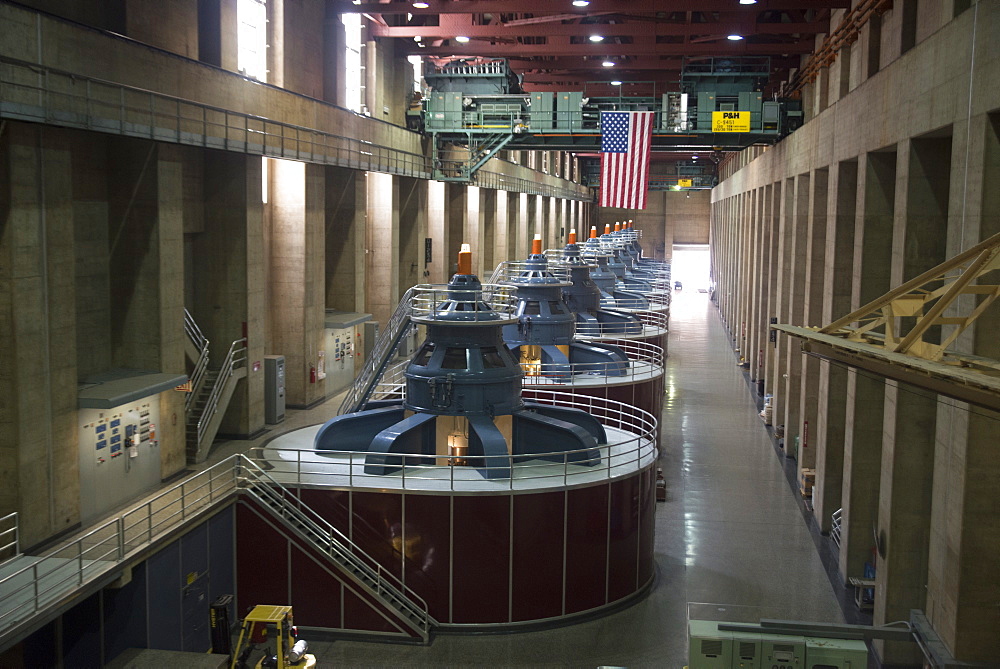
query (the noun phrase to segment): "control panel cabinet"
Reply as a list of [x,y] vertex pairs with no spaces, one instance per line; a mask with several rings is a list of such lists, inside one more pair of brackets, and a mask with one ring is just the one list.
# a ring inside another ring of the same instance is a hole
[[79,410],[80,424],[80,444],[79,457],[80,479],[80,514],[84,523],[98,517],[160,483],[161,477],[159,396],[152,396],[108,409],[83,409]]
[[265,423],[270,424],[277,424],[283,421],[285,416],[285,357],[278,355],[264,356],[265,376]]

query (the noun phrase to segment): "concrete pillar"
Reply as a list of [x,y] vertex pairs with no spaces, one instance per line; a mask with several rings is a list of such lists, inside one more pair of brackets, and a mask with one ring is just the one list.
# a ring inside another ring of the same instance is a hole
[[326,195],[324,244],[325,250],[326,308],[332,310],[365,312],[365,264],[366,184],[365,172],[337,167],[327,167],[325,171],[325,190]]
[[[776,334],[772,335],[770,328],[771,320],[777,318],[780,300],[777,288],[780,260],[780,232],[781,228],[780,209],[782,201],[782,181],[777,181],[766,187],[764,206],[764,213],[768,232],[764,243],[769,247],[767,254],[768,260],[766,273],[762,278],[762,286],[766,299],[762,315],[764,339],[765,394],[774,394],[777,388],[777,380],[780,378],[777,373],[777,359]],[[772,398],[772,410],[776,406]],[[776,341],[771,341],[773,335]]]
[[291,408],[308,408],[326,397],[325,380],[319,378],[318,351],[324,349],[325,325],[325,188],[326,179],[323,166],[284,160],[271,160],[272,184],[269,204],[268,311],[268,353],[284,355],[286,364],[286,405]]
[[79,521],[79,495],[76,364],[74,224],[73,220],[71,155],[65,133],[35,125],[8,123],[0,136],[0,370],[0,456],[6,464],[0,471],[0,509],[5,513],[18,510],[21,547],[33,545]]
[[[771,258],[768,294],[768,320],[777,323],[782,321],[785,305],[784,288],[785,284],[784,273],[788,263],[787,256],[790,244],[786,244],[786,211],[791,212],[794,181],[790,179],[775,182],[771,205],[772,209]],[[783,416],[781,384],[784,371],[784,359],[779,353],[780,336],[768,348],[766,391],[772,395],[773,422],[775,426],[779,425]]]
[[[446,209],[446,223],[448,244],[445,251],[446,282],[454,274],[457,268],[457,258],[462,244],[467,243],[472,244],[472,240],[466,239],[465,235],[470,232],[467,222],[469,214],[469,190],[464,184],[450,183],[446,185],[447,200]],[[477,261],[474,253],[473,268]]]
[[[265,301],[266,297],[262,205],[262,158],[206,150],[204,157],[204,232],[195,236],[192,247],[194,295],[193,316],[210,342],[211,363],[221,363],[231,342],[246,335],[249,367],[247,378],[239,381],[220,428],[221,433],[245,438],[262,430],[264,425],[264,374],[262,364],[265,347]],[[260,371],[254,371],[255,363],[261,363]]]
[[[821,168],[813,171],[811,178],[811,189],[805,245],[803,256],[805,279],[803,295],[803,326],[820,326],[823,314],[823,301],[828,291],[825,282],[827,221],[829,168]],[[820,362],[818,358],[801,354],[799,360],[801,367],[801,383],[799,403],[800,417],[798,432],[800,436],[800,446],[797,463],[800,474],[803,468],[816,469],[816,443],[818,432],[818,399],[820,388],[819,370]]]
[[[882,433],[885,395],[883,380],[851,368],[847,374],[847,400],[845,410],[844,474],[841,499],[842,507],[842,524],[840,554],[840,573],[845,581],[852,576],[862,577],[866,561],[874,565],[872,523],[876,516],[881,472]],[[855,309],[873,300],[889,290],[896,183],[896,151],[867,153],[859,162],[857,212],[855,220],[851,309]]]
[[496,248],[498,232],[497,219],[497,207],[498,191],[490,189],[480,188],[480,219],[482,223],[482,236],[483,242],[481,247],[482,265],[484,274],[480,277],[483,282],[487,281],[498,263],[496,259]]
[[530,221],[530,213],[532,201],[532,196],[522,192],[517,194],[518,200],[518,204],[516,216],[516,231],[515,242],[511,258],[509,259],[517,259],[530,252],[530,241],[532,237],[532,229]]
[[[822,532],[828,532],[831,527],[831,514],[840,507],[844,475],[844,453],[847,388],[847,367],[821,359],[819,366],[818,412],[816,431],[816,476],[813,494],[813,507],[817,522]],[[824,325],[850,311],[858,176],[858,165],[856,160],[842,162],[831,172],[828,220],[825,243],[823,282],[825,289],[819,325]]]
[[[802,174],[794,179],[794,191],[786,192],[786,227],[785,234],[788,238],[785,242],[787,253],[782,257],[785,261],[784,268],[787,273],[784,288],[784,322],[796,325],[803,325],[808,222],[810,207],[810,174]],[[780,411],[776,412],[779,417],[783,415],[783,422],[785,426],[785,455],[793,453],[795,436],[799,436],[800,424],[800,395],[802,368],[802,356],[799,343],[788,337],[779,337],[779,357],[783,382],[778,388],[781,396]]]
[[412,286],[425,281],[423,275],[424,249],[427,236],[427,180],[404,177],[396,177],[399,183],[400,204],[399,209],[399,254],[398,258],[399,274],[399,285],[398,290],[400,297]]
[[510,201],[510,193],[501,190],[495,192],[494,200],[493,229],[493,253],[492,262],[494,267],[498,264],[510,258],[511,234],[509,205]]
[[484,221],[484,216],[481,206],[481,188],[477,186],[466,186],[465,200],[466,208],[462,225],[462,243],[469,243],[472,253],[472,272],[478,276],[484,281],[488,278],[488,271],[484,267],[485,228]]
[[429,181],[427,199],[427,220],[428,236],[431,240],[431,262],[426,265],[425,270],[428,274],[424,280],[434,283],[445,283],[450,277],[448,271],[451,266],[447,256],[450,245],[446,203],[447,187],[444,182],[436,181]]
[[[996,444],[1000,442],[1000,415],[953,401],[939,403],[938,414],[928,572],[927,617],[955,656],[961,661],[989,663],[1000,654],[999,640],[995,632],[999,624],[996,602],[1000,600],[1000,583],[996,577],[1000,567],[997,539],[1000,534],[1000,512],[995,491],[1000,487],[1000,464],[996,457]],[[1000,114],[973,116],[968,127],[955,126],[953,156],[968,154],[968,163],[953,159],[952,180],[960,179],[962,188],[951,187],[962,201],[962,227],[952,231],[948,256],[1000,231],[1000,192],[988,186],[1000,177]],[[968,332],[957,339],[955,349],[994,359],[1000,358],[1000,341],[995,334],[1000,326],[1000,311],[987,309]]]
[[399,302],[399,183],[391,174],[368,172],[366,176],[367,190],[366,209],[367,213],[365,263],[365,310],[373,314],[374,321],[385,324]]
[[[880,546],[876,575],[875,609],[873,619],[876,624],[897,620],[908,615],[910,609],[924,609],[926,604],[931,503],[931,495],[927,494],[933,485],[937,398],[935,393],[887,381],[878,522]],[[899,147],[897,159],[897,186],[893,241],[892,284],[897,285],[942,262],[946,246],[950,183],[951,137],[917,138]],[[889,663],[918,662],[922,656],[910,644],[886,643],[876,647],[883,661]],[[896,320],[902,334],[912,326],[911,318]],[[940,341],[940,327],[927,332],[924,339]]]

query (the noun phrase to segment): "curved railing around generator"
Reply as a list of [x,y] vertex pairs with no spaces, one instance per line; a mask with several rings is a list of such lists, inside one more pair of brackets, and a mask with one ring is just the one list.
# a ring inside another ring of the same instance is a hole
[[[279,444],[253,448],[249,456],[282,484],[292,486],[343,488],[364,487],[421,491],[465,491],[483,489],[531,490],[540,488],[592,483],[627,475],[643,468],[655,460],[657,452],[658,421],[653,415],[637,407],[610,399],[539,389],[523,390],[523,397],[529,401],[582,410],[599,419],[606,428],[612,428],[608,443],[577,451],[508,455],[501,466],[496,466],[494,457],[461,456],[466,465],[452,466],[448,455],[433,456],[414,454],[319,450],[311,448],[284,448]],[[373,456],[391,458],[403,465],[398,472],[390,475],[365,473],[366,459]],[[509,477],[487,479],[479,472],[491,469],[490,462],[498,469],[511,472]],[[597,450],[599,459],[589,458],[590,464],[580,464],[580,453]],[[436,464],[427,464],[432,458]]]

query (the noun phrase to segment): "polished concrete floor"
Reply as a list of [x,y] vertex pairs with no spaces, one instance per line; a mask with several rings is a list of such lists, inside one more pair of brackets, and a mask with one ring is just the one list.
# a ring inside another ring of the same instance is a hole
[[[844,617],[795,494],[785,477],[782,461],[756,413],[755,403],[733,355],[717,311],[706,294],[688,290],[677,294],[672,309],[663,422],[664,448],[660,458],[667,485],[667,502],[657,504],[656,535],[657,580],[651,592],[632,606],[607,616],[561,628],[501,635],[437,636],[429,647],[345,641],[311,643],[320,667],[502,667],[682,667],[687,663],[686,624],[689,608],[694,616],[724,619],[778,618],[842,623]],[[292,412],[290,423],[313,424],[337,408],[335,400],[309,412]]]

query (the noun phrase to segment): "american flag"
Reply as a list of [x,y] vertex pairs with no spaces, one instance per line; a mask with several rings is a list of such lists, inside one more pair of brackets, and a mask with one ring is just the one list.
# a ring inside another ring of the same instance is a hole
[[602,141],[601,150],[601,176],[600,207],[644,209],[646,205],[652,126],[654,112],[601,112]]

